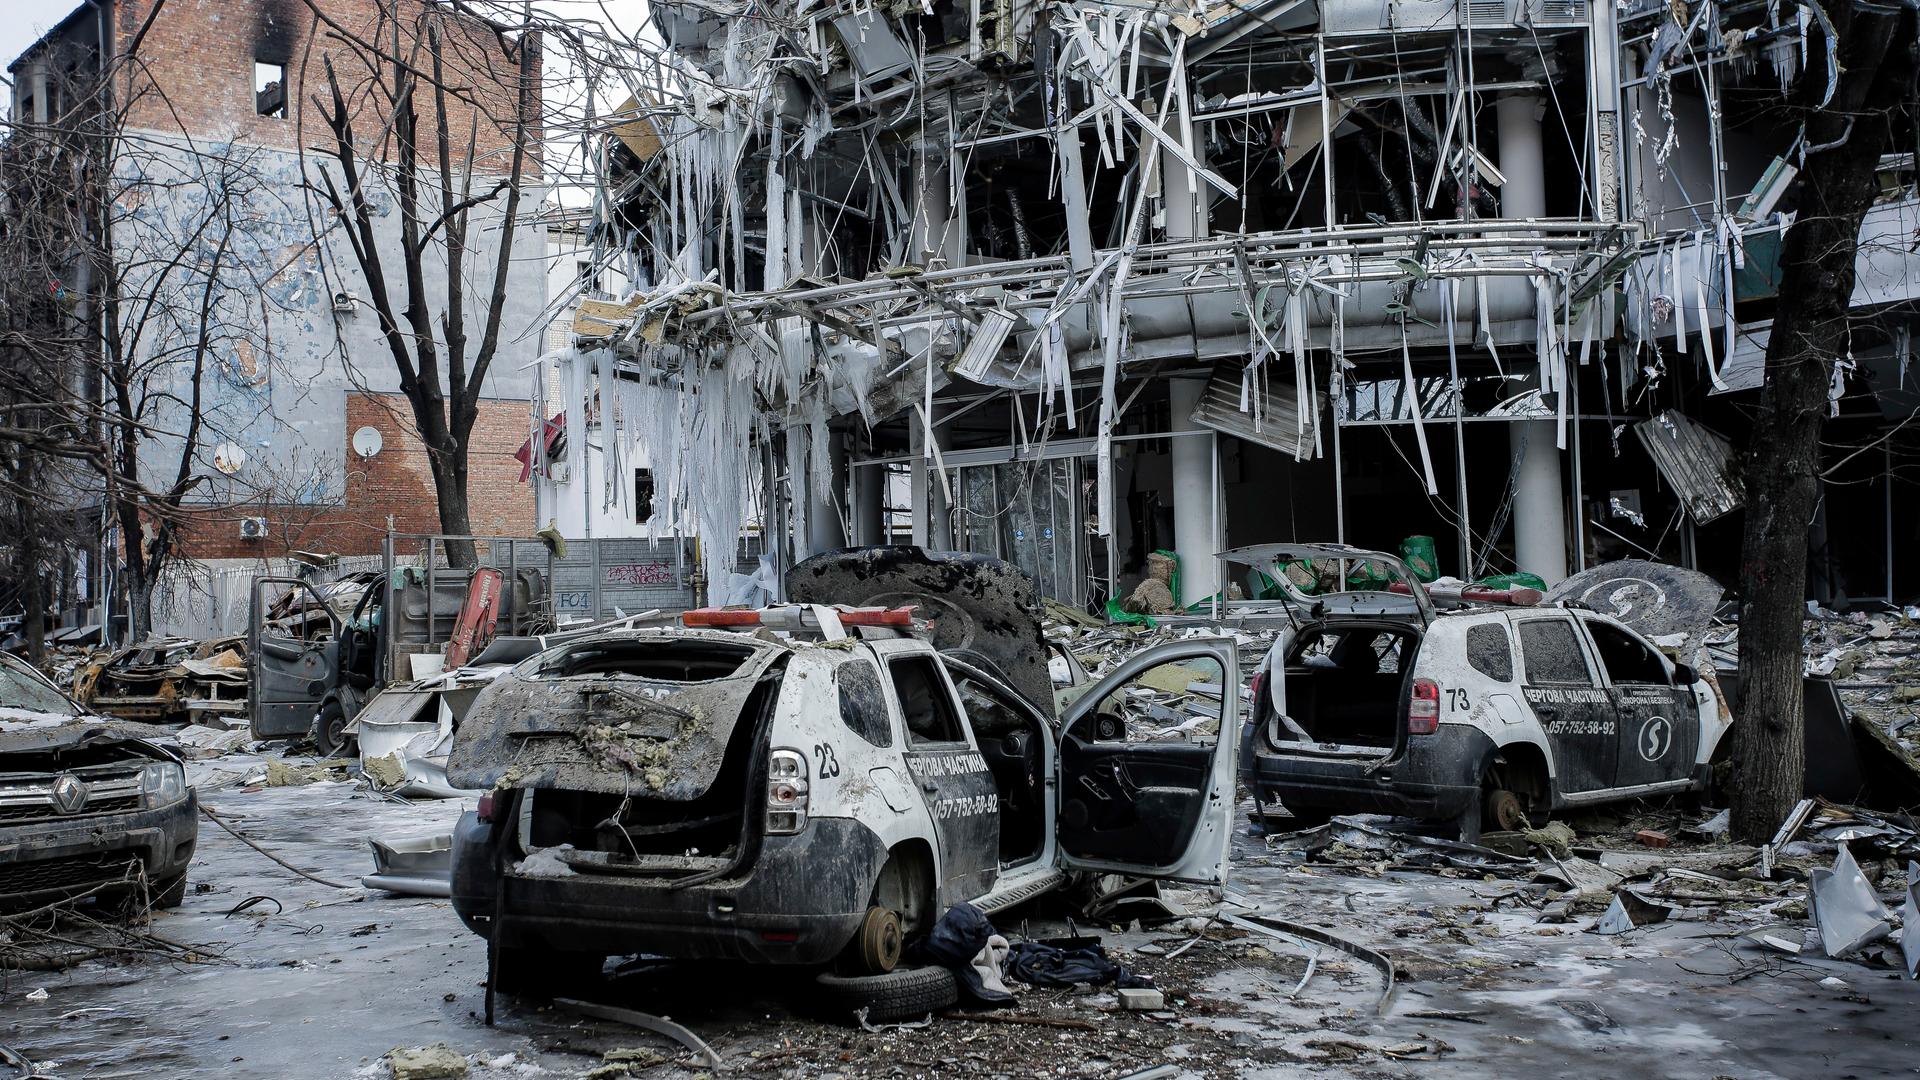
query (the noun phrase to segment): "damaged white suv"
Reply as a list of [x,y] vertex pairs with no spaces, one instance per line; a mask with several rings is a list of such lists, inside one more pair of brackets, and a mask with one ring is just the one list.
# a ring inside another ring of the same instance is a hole
[[[1231,638],[1193,638],[1143,652],[1117,667],[1057,717],[1033,581],[1004,563],[976,555],[878,547],[815,557],[791,571],[787,591],[803,605],[748,612],[691,612],[691,623],[749,623],[738,630],[625,630],[569,642],[529,659],[480,694],[457,733],[447,772],[455,785],[491,791],[456,829],[451,901],[463,919],[497,948],[498,970],[593,971],[607,955],[628,953],[837,966],[851,972],[890,972],[905,941],[961,900],[993,913],[1058,886],[1080,868],[1211,884],[1224,881],[1234,799],[1238,694],[1217,692],[1238,669]],[[1207,687],[1212,737],[1162,723],[1169,680]],[[901,606],[915,607],[913,627],[845,624],[898,622]],[[857,616],[825,605],[867,606]]]

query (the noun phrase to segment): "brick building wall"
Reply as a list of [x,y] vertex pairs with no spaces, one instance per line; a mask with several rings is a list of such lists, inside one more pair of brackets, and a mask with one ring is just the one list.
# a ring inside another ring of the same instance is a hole
[[[156,0],[121,0],[116,4],[118,48],[123,54],[145,26],[138,48],[139,63],[127,67],[121,88],[131,127],[291,151],[324,146],[329,133],[315,99],[332,105],[324,61],[331,57],[360,139],[370,140],[384,131],[383,101],[367,62],[376,49],[390,52],[397,29],[401,54],[419,57],[421,70],[431,70],[421,35],[429,23],[440,27],[452,162],[459,170],[471,141],[475,171],[507,172],[518,89],[518,53],[509,56],[499,35],[479,20],[414,0],[319,0],[326,21],[318,22],[304,0],[168,0],[149,24]],[[255,62],[285,66],[288,80],[285,116],[261,116],[255,108]],[[421,122],[421,166],[437,166],[434,93],[422,85],[415,99]],[[527,175],[538,174],[541,55],[537,39],[533,43],[530,110],[534,120]],[[389,64],[378,75],[390,83],[395,76]]]
[[[427,453],[414,430],[407,400],[395,394],[348,393],[344,430],[350,434],[368,426],[381,433],[382,450],[367,459],[348,449],[344,501],[330,505],[241,504],[194,511],[184,531],[182,554],[195,559],[278,558],[296,550],[345,555],[377,554],[391,515],[394,530],[403,533],[440,533],[436,496]],[[483,399],[479,404],[469,460],[470,525],[475,535],[530,536],[536,526],[532,485],[520,481],[521,464],[513,456],[529,436],[531,407],[527,402]],[[240,523],[244,517],[267,517],[269,530],[265,540],[241,540]]]

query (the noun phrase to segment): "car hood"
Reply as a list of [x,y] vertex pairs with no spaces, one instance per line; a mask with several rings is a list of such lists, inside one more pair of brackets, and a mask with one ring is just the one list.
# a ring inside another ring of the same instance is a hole
[[1686,644],[1697,647],[1717,608],[1724,591],[1718,583],[1703,573],[1675,566],[1644,560],[1620,560],[1588,569],[1563,580],[1546,594],[1544,604],[1575,601],[1608,615],[1650,639],[1686,634]]
[[[715,783],[734,732],[759,681],[788,649],[739,634],[655,630],[612,633],[565,643],[521,663],[479,691],[455,731],[446,771],[452,786],[473,790],[501,787],[587,791],[682,801],[697,799]],[[706,679],[664,677],[647,662],[649,654],[699,655],[703,644],[726,661]],[[624,650],[632,662],[609,661],[584,674],[541,674],[561,654],[609,645]]]
[[796,602],[827,605],[917,607],[916,617],[930,622],[929,640],[937,649],[989,667],[1046,717],[1054,715],[1054,698],[1037,584],[1032,577],[1006,562],[976,553],[926,551],[916,547],[886,546],[842,550],[815,556],[795,565],[785,578],[788,597]]
[[154,742],[172,737],[170,731],[156,726],[91,715],[75,715],[0,707],[0,754],[66,749],[115,742]]

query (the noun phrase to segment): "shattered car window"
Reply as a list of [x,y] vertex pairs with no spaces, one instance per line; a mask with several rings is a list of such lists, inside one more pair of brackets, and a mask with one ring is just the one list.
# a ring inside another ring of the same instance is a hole
[[22,666],[21,662],[10,657],[0,658],[0,707],[66,715],[80,715],[71,701]]
[[1385,631],[1346,631],[1326,630],[1305,639],[1294,656],[1294,665],[1363,674],[1399,674],[1402,669],[1402,653],[1406,639],[1402,634]]
[[1511,682],[1513,675],[1513,659],[1511,646],[1505,627],[1499,624],[1483,624],[1469,627],[1466,634],[1466,645],[1469,664],[1478,672],[1500,682]]
[[887,748],[893,744],[891,725],[887,705],[878,674],[871,663],[861,660],[843,664],[838,668],[836,676],[841,717],[847,728],[875,747]]
[[1026,727],[1025,721],[1012,705],[1002,699],[987,686],[954,670],[954,681],[965,713],[977,740],[1001,737]]
[[1144,743],[1160,742],[1187,743],[1193,735],[1217,735],[1220,721],[1221,665],[1211,657],[1162,663],[1139,673],[1105,699],[1091,716],[1092,730],[1082,732],[1097,741]]
[[628,675],[656,681],[696,682],[725,678],[735,673],[755,652],[751,647],[707,640],[684,640],[664,641],[657,638],[634,639],[613,637],[587,640],[546,653],[534,674],[540,677],[560,678],[609,674]]
[[892,661],[889,666],[896,693],[899,698],[911,745],[965,742],[950,695],[932,660],[923,656]]
[[1594,641],[1602,663],[1611,681],[1616,684],[1640,684],[1669,685],[1667,671],[1660,658],[1633,636],[1617,627],[1596,619],[1587,621],[1586,625]]
[[1537,684],[1552,683],[1591,686],[1592,677],[1575,635],[1571,622],[1564,619],[1542,619],[1521,622],[1518,627],[1528,683]]

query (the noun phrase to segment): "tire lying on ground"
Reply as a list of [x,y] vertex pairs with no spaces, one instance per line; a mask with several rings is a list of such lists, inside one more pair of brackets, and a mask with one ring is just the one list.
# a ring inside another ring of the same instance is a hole
[[900,968],[883,975],[847,976],[825,973],[818,976],[814,983],[815,1003],[823,1015],[851,1023],[860,1009],[867,1009],[866,1019],[872,1023],[917,1019],[957,1003],[958,997],[957,984],[951,972],[941,967]]

